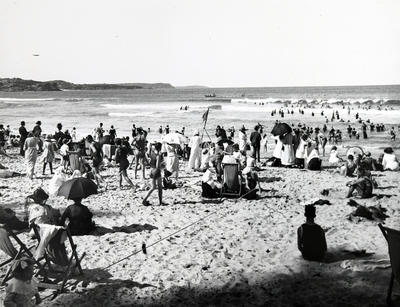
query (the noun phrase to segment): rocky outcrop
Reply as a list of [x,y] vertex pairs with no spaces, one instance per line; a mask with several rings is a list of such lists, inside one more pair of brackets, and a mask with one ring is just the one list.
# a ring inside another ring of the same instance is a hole
[[142,89],[169,88],[173,88],[172,84],[164,83],[156,83],[152,84],[144,83],[133,83],[111,84],[76,84],[61,80],[47,81],[44,82],[40,81],[30,80],[26,80],[18,78],[0,78],[0,91],[12,92],[25,91],[59,91],[64,89],[67,90],[96,90],[119,89]]

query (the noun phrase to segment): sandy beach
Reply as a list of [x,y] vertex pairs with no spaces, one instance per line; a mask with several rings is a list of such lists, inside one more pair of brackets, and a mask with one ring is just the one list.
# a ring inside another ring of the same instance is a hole
[[[257,200],[232,199],[210,200],[201,198],[201,173],[183,171],[180,176],[181,188],[164,191],[165,206],[144,207],[141,203],[150,183],[140,185],[136,193],[129,189],[119,190],[117,182],[118,168],[111,167],[102,172],[110,188],[83,201],[93,213],[95,222],[100,228],[96,235],[74,237],[79,253],[87,252],[83,262],[84,275],[70,280],[68,292],[60,295],[53,301],[45,300],[40,306],[184,306],[189,305],[200,306],[383,306],[390,275],[390,266],[386,242],[378,227],[377,222],[358,217],[348,218],[355,208],[348,205],[345,184],[349,179],[326,169],[320,172],[295,169],[263,167],[259,174],[263,191]],[[319,199],[329,200],[330,204],[317,206],[317,222],[325,230],[328,247],[327,261],[323,263],[304,261],[297,249],[296,230],[304,221],[304,206]],[[386,225],[400,229],[400,174],[390,172],[373,172],[379,186],[371,199],[356,199],[357,203],[367,206],[381,206],[387,209]],[[25,198],[38,186],[46,187],[51,176],[40,176],[32,182],[25,176],[0,180],[0,204],[22,215]],[[24,163],[15,150],[10,158],[1,157],[1,163],[16,172],[25,173]],[[47,203],[63,211],[69,202],[58,196]],[[204,217],[206,218],[166,239],[161,239]],[[346,155],[345,141],[339,148],[340,155]],[[142,242],[148,246],[146,256],[141,250]],[[21,237],[25,242],[31,241],[25,232]],[[323,189],[329,189],[329,196],[320,195]],[[374,146],[373,156],[377,156],[379,146]],[[5,259],[5,253],[0,253],[0,261]],[[52,294],[46,289],[41,296]],[[181,161],[181,169],[185,169],[185,162]],[[323,166],[329,165],[325,156]],[[1,291],[0,300],[5,294]]]

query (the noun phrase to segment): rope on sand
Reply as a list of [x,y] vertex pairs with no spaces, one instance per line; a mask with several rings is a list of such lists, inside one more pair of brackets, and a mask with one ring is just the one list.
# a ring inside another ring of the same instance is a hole
[[[145,253],[146,249],[155,245],[177,234],[178,233],[183,231],[200,222],[217,213],[219,212],[216,210],[212,212],[201,218],[170,234],[166,236],[147,246],[143,243],[142,249],[136,251],[126,256],[111,264],[104,268],[105,270],[137,254],[143,251]],[[238,201],[247,195],[256,190],[258,190],[259,189],[255,188],[243,195],[234,201],[236,202]],[[220,198],[220,201],[222,201],[222,198]]]

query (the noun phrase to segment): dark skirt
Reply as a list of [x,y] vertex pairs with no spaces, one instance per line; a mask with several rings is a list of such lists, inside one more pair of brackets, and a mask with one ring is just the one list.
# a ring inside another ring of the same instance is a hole
[[310,170],[314,170],[318,171],[321,170],[321,160],[318,158],[313,158],[313,160],[312,158],[308,164],[308,169]]

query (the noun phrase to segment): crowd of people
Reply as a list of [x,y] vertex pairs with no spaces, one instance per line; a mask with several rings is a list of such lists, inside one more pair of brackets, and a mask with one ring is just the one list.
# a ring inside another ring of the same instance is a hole
[[[119,185],[122,189],[124,180],[135,192],[137,187],[139,170],[142,183],[150,178],[150,186],[142,201],[142,205],[151,206],[150,197],[157,190],[159,205],[166,205],[163,199],[163,190],[179,188],[179,171],[183,164],[189,172],[202,172],[201,182],[202,196],[208,198],[221,197],[221,192],[227,184],[227,174],[223,171],[228,164],[237,168],[240,187],[237,196],[249,199],[257,199],[258,193],[264,191],[260,185],[259,170],[264,166],[295,168],[304,168],[314,171],[321,170],[326,144],[331,144],[327,167],[340,174],[353,179],[347,182],[348,191],[346,197],[371,198],[376,183],[371,171],[399,171],[399,163],[391,147],[387,147],[382,155],[375,160],[370,153],[361,151],[358,155],[349,154],[342,158],[339,154],[337,146],[342,137],[338,128],[329,130],[325,123],[321,128],[300,124],[296,127],[276,121],[275,126],[283,125],[287,128],[274,135],[272,157],[262,162],[260,152],[269,150],[264,126],[259,123],[250,131],[244,125],[236,131],[234,127],[225,130],[223,126],[217,125],[212,139],[196,130],[190,138],[184,137],[184,131],[171,132],[168,125],[159,128],[160,141],[150,142],[147,138],[149,130],[133,125],[131,136],[119,137],[113,125],[106,131],[102,123],[83,139],[78,139],[75,126],[71,131],[64,130],[61,123],[57,124],[54,134],[42,134],[41,124],[39,120],[31,131],[25,128],[25,123],[21,121],[19,143],[7,143],[12,146],[19,146],[19,153],[25,157],[28,177],[33,180],[36,176],[36,164],[38,160],[43,162],[41,174],[45,175],[48,167],[52,176],[48,188],[48,193],[40,187],[27,197],[26,206],[28,214],[28,222],[19,221],[14,215],[2,215],[0,223],[6,222],[12,229],[22,229],[34,223],[62,227],[67,225],[72,235],[86,235],[95,230],[92,212],[82,202],[82,198],[74,198],[72,203],[62,213],[46,203],[50,196],[55,196],[60,186],[69,179],[84,177],[94,180],[99,188],[107,189],[107,183],[101,174],[105,166],[119,166]],[[327,250],[327,245],[323,229],[314,222],[316,211],[314,206],[308,204],[305,208],[306,222],[297,229],[298,248],[304,259],[312,261],[322,261]],[[64,267],[68,261],[66,247],[58,240],[51,240],[54,263]],[[6,142],[11,138],[10,128],[0,125],[0,144],[5,155]],[[27,276],[15,275],[16,280],[10,283],[17,287],[20,280],[32,280],[32,276],[26,271]],[[350,124],[347,130],[349,139],[357,136]],[[134,179],[129,178],[128,171],[129,167],[134,167]],[[366,127],[364,123],[361,128],[367,139]],[[383,125],[379,125],[369,130],[378,129],[385,129]],[[29,263],[23,269],[31,267]],[[8,295],[6,300],[13,300]]]

